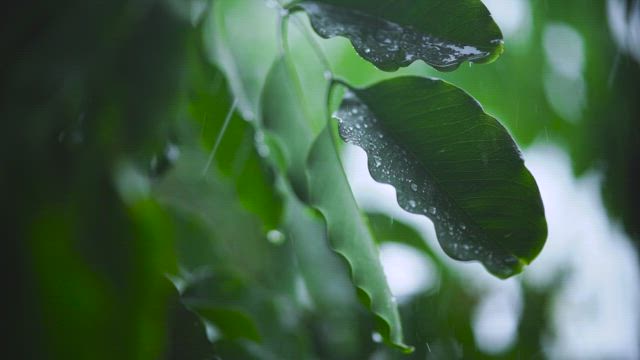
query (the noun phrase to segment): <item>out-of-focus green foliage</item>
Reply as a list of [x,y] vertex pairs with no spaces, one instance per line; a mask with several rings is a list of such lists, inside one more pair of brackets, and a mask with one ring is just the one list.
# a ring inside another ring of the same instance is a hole
[[[8,5],[0,16],[0,115],[4,125],[0,151],[0,171],[9,284],[11,339],[6,358],[71,359],[322,359],[407,358],[386,343],[414,345],[413,358],[514,358],[540,355],[548,328],[546,312],[554,291],[521,285],[524,301],[515,344],[500,356],[478,349],[473,329],[473,314],[483,295],[470,288],[443,256],[410,227],[380,214],[359,214],[339,164],[336,136],[328,125],[327,99],[328,80],[314,47],[312,31],[302,14],[290,15],[289,28],[280,26],[279,10],[260,0],[141,0],[30,2]],[[534,2],[531,38],[510,48],[508,38],[505,56],[490,66],[463,67],[454,73],[437,74],[473,93],[524,145],[546,136],[568,145],[578,173],[598,165],[605,170],[605,195],[613,213],[621,217],[630,233],[638,235],[638,163],[638,102],[634,101],[639,65],[609,42],[602,2],[585,3],[575,0],[562,3]],[[562,117],[548,100],[544,83],[543,29],[550,21],[571,24],[587,41],[584,76],[587,98],[578,123]],[[419,251],[436,269],[438,285],[395,304],[383,276],[374,241],[401,243]],[[359,86],[386,77],[348,47],[347,53],[327,59],[334,75]],[[284,91],[274,91],[285,82],[265,86],[273,61],[284,54],[290,61],[279,69],[296,80]],[[423,65],[413,65],[405,73],[434,74]],[[480,1],[459,0],[464,3],[487,15]],[[308,120],[301,128],[282,119]],[[489,52],[491,61],[502,48],[496,44]]]
[[11,274],[17,273],[11,324],[15,322],[12,358],[58,358],[131,359],[160,357],[165,351],[167,308],[170,285],[162,275],[176,269],[171,223],[165,210],[149,195],[144,173],[153,153],[162,151],[171,140],[169,134],[175,120],[191,25],[166,3],[158,1],[63,1],[57,2],[31,1],[9,6],[2,12],[1,118],[4,126],[0,152],[0,185],[2,189],[5,238],[12,250],[6,256],[14,263]]

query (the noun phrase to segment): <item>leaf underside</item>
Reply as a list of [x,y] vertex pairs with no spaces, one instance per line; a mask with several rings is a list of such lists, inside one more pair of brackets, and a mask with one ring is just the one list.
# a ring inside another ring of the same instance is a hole
[[359,297],[381,321],[379,325],[382,336],[392,345],[408,353],[413,349],[403,344],[402,329],[396,302],[389,289],[379,258],[379,252],[369,228],[355,201],[339,160],[331,132],[331,128],[328,125],[315,141],[309,154],[307,175],[309,179],[310,197],[311,204],[320,211],[326,220],[329,240],[334,251],[342,256],[348,263],[353,281],[358,290]]
[[284,59],[278,59],[274,65],[267,80],[262,99],[262,119],[267,133],[277,139],[287,158],[287,177],[308,204],[320,211],[326,221],[327,233],[331,247],[347,261],[351,272],[351,278],[361,300],[368,306],[378,319],[378,328],[385,341],[398,348],[408,352],[412,349],[403,343],[402,332],[398,310],[387,284],[379,259],[377,247],[362,215],[358,209],[340,163],[329,127],[325,126],[319,133],[312,130],[311,120],[306,117],[296,96],[294,81]]
[[443,81],[417,77],[402,77],[384,81],[365,89],[348,89],[337,113],[340,134],[343,139],[364,149],[368,156],[368,165],[371,175],[377,181],[395,186],[399,205],[407,211],[427,216],[433,221],[440,244],[448,255],[459,260],[478,260],[494,275],[505,278],[520,272],[523,266],[534,259],[544,244],[547,232],[543,206],[535,180],[525,166],[516,145],[506,130],[497,120],[485,113],[477,102],[463,91]]
[[308,14],[313,28],[319,35],[325,38],[340,36],[348,38],[359,55],[380,69],[387,71],[394,71],[401,67],[405,67],[417,60],[422,60],[440,71],[452,71],[465,61],[484,63],[495,60],[503,51],[503,43],[501,31],[495,23],[486,7],[478,0],[410,0],[398,1],[376,0],[306,0],[294,6],[294,10],[301,9]]

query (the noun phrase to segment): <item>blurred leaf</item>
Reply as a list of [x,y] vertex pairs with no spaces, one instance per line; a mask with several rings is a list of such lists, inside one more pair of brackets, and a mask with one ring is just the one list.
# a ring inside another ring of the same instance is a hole
[[171,360],[178,360],[182,359],[193,360],[206,360],[214,358],[213,344],[207,339],[205,326],[199,316],[187,308],[182,302],[180,298],[180,294],[174,289],[168,307],[169,316],[168,323],[168,347],[166,359]]
[[244,338],[255,341],[260,341],[261,337],[258,330],[252,320],[242,311],[233,309],[211,306],[199,306],[193,305],[199,315],[203,318],[217,325],[225,338],[233,340],[233,339]]
[[[303,204],[289,191],[287,205],[285,229],[292,242],[301,276],[311,304],[311,322],[308,326],[314,329],[314,339],[316,354],[321,358],[349,359],[356,358],[362,358],[362,351],[360,338],[363,334],[362,327],[367,322],[359,322],[362,314],[366,314],[366,310],[358,303],[355,292],[349,278],[347,264],[334,252],[330,250],[324,221],[321,215]],[[370,330],[364,329],[364,337],[370,337]]]
[[367,215],[369,225],[376,238],[379,242],[390,241],[406,244],[424,252],[429,258],[437,259],[437,256],[433,252],[424,239],[411,227],[384,214],[378,213],[373,213],[369,212]]
[[345,258],[349,264],[354,285],[358,288],[358,294],[364,302],[380,320],[380,331],[386,341],[404,350],[411,349],[402,343],[402,331],[396,307],[386,282],[378,256],[378,251],[364,220],[356,205],[332,141],[330,129],[326,127],[317,135],[317,124],[305,116],[304,103],[297,101],[303,95],[295,77],[295,68],[288,67],[287,60],[280,58],[273,66],[264,89],[262,101],[263,121],[268,132],[273,134],[287,154],[289,167],[287,174],[290,180],[304,200],[319,210],[325,218],[329,240],[333,249]]
[[163,273],[175,271],[172,223],[158,204],[142,192],[131,198],[114,185],[121,162],[131,163],[140,175],[154,152],[164,147],[175,124],[185,61],[185,49],[191,26],[162,0],[149,2],[64,0],[59,2],[35,1],[8,7],[1,13],[3,58],[0,73],[0,116],[3,120],[4,129],[0,143],[0,183],[9,241],[18,252],[9,256],[21,262],[14,269],[20,276],[20,285],[15,294],[18,303],[16,336],[23,341],[10,341],[23,354],[9,358],[81,359],[157,359],[164,355],[166,336],[166,307],[169,291]]
[[285,157],[285,161],[287,176],[298,196],[304,198],[308,197],[308,186],[305,172],[307,165],[307,157],[314,138],[324,126],[326,120],[313,115],[304,107],[305,104],[302,99],[304,95],[296,77],[295,69],[285,58],[279,58],[274,64],[268,76],[261,100],[262,110],[262,120],[268,133],[272,133],[276,142],[280,147]]
[[[215,309],[221,310],[213,317],[204,314],[220,331],[220,338],[215,341],[216,349],[219,340],[224,343],[226,349],[232,353],[239,347],[254,355],[248,358],[306,358],[309,349],[307,329],[301,327],[302,309],[296,298],[295,281],[297,273],[291,241],[284,236],[279,243],[270,241],[257,216],[244,209],[233,189],[235,184],[212,167],[203,177],[202,170],[208,156],[200,148],[183,148],[181,159],[171,171],[154,185],[154,195],[167,207],[173,210],[177,225],[178,253],[182,271],[177,275],[184,280],[183,301],[199,314],[200,310]],[[246,339],[256,339],[256,334],[261,335],[259,344]],[[239,316],[245,324],[240,328],[236,322]]]
[[[330,251],[324,222],[322,217],[311,209],[302,204],[298,199],[292,195],[288,197],[286,230],[293,243],[300,269],[315,306],[324,313],[332,311],[337,308],[350,306],[355,299],[352,287],[349,280],[346,265],[334,252]],[[321,273],[318,269],[322,269]]]
[[207,23],[208,32],[210,36],[209,53],[229,81],[229,85],[234,96],[238,101],[243,118],[248,121],[255,121],[258,113],[258,105],[262,88],[273,59],[277,56],[278,52],[276,36],[277,12],[265,6],[265,0],[217,0],[214,4],[214,9]]
[[399,2],[391,2],[383,0],[303,0],[294,4],[293,9],[301,9],[308,13],[313,27],[318,34],[325,38],[340,36],[349,38],[358,54],[382,70],[393,71],[406,66],[419,59],[440,70],[453,70],[465,61],[480,63],[494,61],[501,53],[503,48],[501,32],[488,11],[479,0],[410,0]]
[[[392,242],[404,244],[422,252],[436,267],[438,275],[435,286],[402,302],[400,308],[404,328],[408,341],[416,345],[415,352],[410,356],[414,359],[437,359],[464,358],[483,359],[482,355],[476,346],[472,328],[472,315],[478,299],[456,270],[449,265],[437,254],[431,249],[425,240],[415,229],[403,222],[380,213],[367,214],[372,231],[379,242]],[[396,359],[407,358],[394,354],[388,354],[389,358]]]
[[500,277],[508,277],[522,270],[523,266],[533,260],[544,244],[547,232],[543,206],[535,180],[524,166],[517,147],[507,132],[496,120],[485,113],[475,100],[459,89],[442,81],[416,77],[403,77],[385,81],[364,89],[349,89],[337,114],[340,124],[340,134],[344,140],[361,147],[367,152],[369,169],[374,180],[395,186],[399,205],[407,211],[429,217],[434,223],[440,244],[448,255],[459,260],[479,260],[490,272]]
[[[243,206],[261,218],[265,231],[276,228],[279,224],[282,211],[282,203],[273,186],[273,176],[254,147],[256,135],[251,124],[238,115],[232,105],[233,99],[228,89],[228,83],[223,74],[208,60],[205,47],[207,39],[204,35],[207,22],[199,25],[193,50],[190,54],[188,70],[189,74],[189,85],[188,108],[190,117],[199,125],[197,129],[183,125],[183,141],[201,143],[206,150],[211,151],[218,137],[222,137],[211,165],[217,165],[221,172],[235,183],[235,190]],[[232,116],[223,134],[223,123],[228,114]]]

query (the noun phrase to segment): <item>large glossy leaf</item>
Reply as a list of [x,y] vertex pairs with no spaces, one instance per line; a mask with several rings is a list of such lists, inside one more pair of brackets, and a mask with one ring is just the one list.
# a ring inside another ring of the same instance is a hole
[[273,66],[264,89],[262,101],[262,120],[267,130],[281,146],[287,159],[287,176],[308,203],[320,211],[325,219],[329,241],[333,249],[347,260],[351,271],[352,280],[362,301],[369,307],[379,320],[379,331],[387,342],[405,350],[410,349],[402,342],[402,331],[396,305],[388,287],[378,256],[378,251],[370,232],[356,204],[341,166],[329,129],[326,125],[318,131],[312,120],[307,117],[301,103],[298,99],[300,88],[296,81],[293,67],[289,67],[284,59],[279,59]]
[[500,55],[503,49],[502,34],[484,5],[478,0],[407,0],[399,1],[377,0],[304,0],[294,5],[293,9],[301,9],[308,13],[313,27],[318,34],[325,38],[340,36],[348,38],[361,56],[382,70],[391,71],[404,67],[419,59],[440,70],[453,70],[465,61],[480,63],[492,61]]
[[377,181],[393,185],[396,189],[399,205],[407,211],[429,217],[434,223],[440,244],[448,255],[458,260],[479,260],[491,272],[500,277],[507,277],[517,273],[537,255],[544,244],[547,232],[543,206],[535,180],[524,165],[518,149],[508,133],[497,120],[485,113],[474,99],[459,89],[443,81],[417,77],[403,77],[381,82],[368,88],[348,90],[338,112],[340,135],[346,141],[361,147],[367,152],[369,169],[373,178]]

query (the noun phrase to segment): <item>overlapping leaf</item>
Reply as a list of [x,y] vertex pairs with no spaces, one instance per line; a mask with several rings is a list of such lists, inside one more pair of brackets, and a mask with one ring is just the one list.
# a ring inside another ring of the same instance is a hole
[[396,189],[399,204],[407,211],[429,217],[434,223],[440,244],[448,255],[458,260],[479,260],[491,272],[500,277],[508,277],[518,272],[536,256],[544,244],[547,232],[544,210],[536,183],[524,164],[516,145],[499,122],[484,112],[475,100],[458,88],[439,80],[415,77],[403,77],[385,81],[364,89],[349,89],[337,114],[341,138],[362,148],[368,153],[368,164],[372,177],[377,181],[393,185]]

